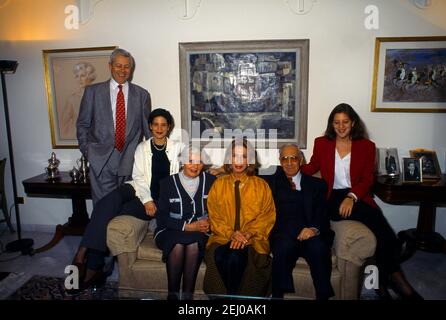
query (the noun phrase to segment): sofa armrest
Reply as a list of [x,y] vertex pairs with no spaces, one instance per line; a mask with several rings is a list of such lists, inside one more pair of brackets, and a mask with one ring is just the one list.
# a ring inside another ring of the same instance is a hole
[[131,252],[136,252],[138,247],[145,236],[147,234],[148,222],[128,215],[122,215],[116,217],[109,222],[107,229],[107,246],[114,257],[122,253]]
[[347,220],[342,221],[331,221],[331,229],[335,232],[334,247],[337,256],[342,259],[346,260],[358,266],[362,266],[366,259],[374,255],[376,246],[376,239],[373,233],[363,224],[357,221]]

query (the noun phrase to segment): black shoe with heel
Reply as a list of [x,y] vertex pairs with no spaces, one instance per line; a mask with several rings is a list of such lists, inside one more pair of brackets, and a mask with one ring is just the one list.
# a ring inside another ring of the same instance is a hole
[[82,282],[80,285],[80,290],[85,290],[91,287],[98,288],[103,287],[106,282],[107,276],[108,275],[100,270],[99,270],[94,273],[94,275],[87,280]]
[[398,294],[401,298],[403,300],[417,301],[421,301],[425,299],[416,291],[416,290],[412,288],[410,295],[403,291],[397,283],[393,281],[390,281],[389,285],[394,292]]

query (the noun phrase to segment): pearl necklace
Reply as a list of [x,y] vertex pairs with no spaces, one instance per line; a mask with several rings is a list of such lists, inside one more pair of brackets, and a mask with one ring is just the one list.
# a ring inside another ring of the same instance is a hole
[[166,147],[167,143],[167,140],[166,140],[161,148],[157,147],[156,143],[155,145],[153,138],[152,140],[152,144],[155,149],[159,151],[163,151]]

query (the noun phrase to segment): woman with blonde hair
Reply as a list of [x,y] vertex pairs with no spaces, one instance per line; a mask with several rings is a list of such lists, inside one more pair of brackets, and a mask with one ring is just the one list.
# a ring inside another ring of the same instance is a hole
[[209,294],[248,295],[255,296],[266,296],[270,293],[271,277],[271,267],[270,248],[268,239],[275,222],[275,208],[271,190],[266,182],[255,175],[258,164],[255,150],[246,139],[235,139],[226,151],[224,168],[227,174],[217,179],[210,190],[208,198],[208,205],[210,225],[212,233],[207,243],[205,258],[207,267],[204,282],[204,291]]

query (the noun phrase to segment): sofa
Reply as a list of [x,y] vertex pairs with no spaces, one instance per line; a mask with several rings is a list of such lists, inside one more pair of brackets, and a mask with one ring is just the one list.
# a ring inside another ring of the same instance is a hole
[[[165,265],[161,259],[162,253],[156,246],[148,222],[126,215],[115,217],[109,224],[107,231],[107,244],[112,254],[117,257],[119,276],[119,288],[136,291],[167,292],[167,278]],[[341,221],[339,222],[331,222],[331,226],[335,233],[332,257],[332,271],[331,280],[335,295],[332,299],[347,300],[354,300],[359,298],[362,284],[364,265],[366,260],[374,255],[376,244],[376,239],[372,232],[361,223],[354,221]],[[299,258],[293,271],[293,276],[296,292],[292,294],[285,295],[284,299],[314,299],[315,294],[309,268],[304,259]],[[200,267],[196,284],[196,293],[203,293],[203,280],[206,267],[204,261]]]

